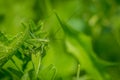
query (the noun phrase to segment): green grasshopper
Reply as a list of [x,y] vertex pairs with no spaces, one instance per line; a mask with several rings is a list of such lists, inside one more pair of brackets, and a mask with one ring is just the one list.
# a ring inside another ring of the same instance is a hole
[[[20,77],[18,78],[25,79],[23,78],[27,76],[26,75],[30,73],[28,72],[32,70],[27,69],[28,64],[31,62],[32,62],[33,69],[32,67],[32,69],[34,74],[32,76],[33,80],[36,80],[38,77],[39,70],[41,66],[41,60],[43,56],[44,56],[46,52],[46,48],[49,42],[50,41],[46,38],[46,34],[41,37],[42,32],[41,32],[40,28],[41,29],[42,24],[38,25],[38,26],[36,25],[32,22],[30,22],[30,24],[26,26],[26,25],[23,24],[24,28],[25,26],[25,31],[19,34],[11,40],[8,40],[3,33],[1,33],[0,40],[0,66],[4,65],[9,59],[14,63],[20,73],[22,73],[22,75],[17,77]],[[56,70],[56,68],[52,68],[55,66],[52,65],[47,68],[43,69],[44,70],[40,73],[42,76],[40,78],[51,79],[49,78],[53,79],[55,78]],[[22,65],[21,64],[14,60],[14,57],[18,58],[22,63]],[[24,59],[23,56],[21,59],[20,55],[18,55],[19,53],[24,55]],[[29,59],[29,60],[26,59],[30,58]],[[19,66],[20,64],[21,66]],[[14,69],[13,67],[12,69]],[[45,75],[46,77],[44,77]],[[47,76],[46,75],[47,73]]]

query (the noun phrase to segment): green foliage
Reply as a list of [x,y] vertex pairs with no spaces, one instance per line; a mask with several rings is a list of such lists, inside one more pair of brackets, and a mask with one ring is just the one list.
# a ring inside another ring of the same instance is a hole
[[120,15],[120,0],[86,0],[88,1],[82,0],[0,0],[0,80],[119,80],[120,68],[120,52],[119,47],[120,49],[120,29],[119,25]]

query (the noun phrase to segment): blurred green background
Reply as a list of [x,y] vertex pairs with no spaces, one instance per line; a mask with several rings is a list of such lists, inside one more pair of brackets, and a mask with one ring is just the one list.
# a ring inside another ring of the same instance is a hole
[[[31,21],[32,20],[35,24],[39,24],[41,21],[43,25],[42,30],[42,31],[46,33],[49,40],[48,46],[49,45],[48,49],[46,51],[46,55],[42,58],[41,65],[41,69],[39,75],[39,79],[37,80],[120,80],[120,46],[120,0],[0,0],[0,32],[3,32],[9,38],[13,37],[15,35],[23,30],[21,23],[27,23]],[[13,73],[4,71],[4,75],[2,71],[1,73],[0,71],[0,80],[15,80],[20,78],[16,77],[14,76],[10,76],[15,73]],[[56,73],[54,79],[51,78],[53,72],[49,73],[44,73],[48,70],[43,68],[47,68],[51,64],[55,67],[56,71]],[[8,64],[12,65],[8,60],[7,64]],[[27,79],[23,78],[23,80],[29,80],[31,79]],[[6,70],[7,68],[2,67]],[[79,64],[80,66],[80,71],[79,68]]]

